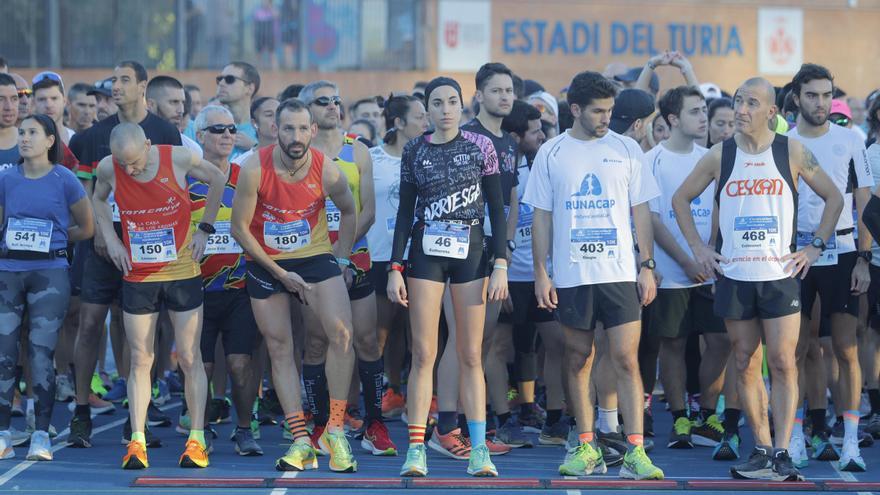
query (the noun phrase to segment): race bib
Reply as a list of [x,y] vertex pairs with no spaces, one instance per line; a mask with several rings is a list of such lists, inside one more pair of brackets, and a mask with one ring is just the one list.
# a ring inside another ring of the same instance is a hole
[[774,216],[748,216],[748,217],[735,217],[733,239],[734,249],[740,251],[762,251],[775,250],[779,244],[779,231],[778,218]]
[[[811,266],[832,266],[838,264],[838,254],[836,242],[836,235],[832,234],[826,243],[826,249],[820,255],[816,262]],[[796,237],[797,248],[801,249],[805,247],[810,246],[812,241],[815,236],[814,233],[798,231]]]
[[311,238],[311,226],[304,220],[298,220],[288,223],[282,223],[266,222],[264,225],[264,243],[270,248],[283,252],[293,252],[310,244]]
[[29,218],[20,219],[16,218],[9,218],[5,236],[5,241],[7,249],[14,250],[33,251],[37,252],[48,253],[50,249],[52,232],[53,232],[53,223],[48,220]]
[[338,232],[340,226],[341,212],[331,200],[327,199],[325,203],[325,209],[328,227],[328,231],[333,232]]
[[169,262],[177,260],[177,251],[175,241],[174,230],[170,228],[146,231],[129,231],[129,241],[132,261],[136,263],[160,263]]
[[534,211],[532,207],[528,205],[520,203],[518,218],[514,239],[515,245],[517,249],[531,246],[532,233],[533,213]]
[[422,244],[424,253],[430,255],[458,259],[463,259],[467,258],[469,250],[469,238],[470,226],[444,222],[428,222],[425,228]]
[[616,261],[619,257],[617,228],[576,228],[570,230],[570,257],[572,262],[579,263],[590,261]]
[[217,221],[214,225],[216,232],[208,237],[204,253],[205,255],[222,254],[239,254],[244,251],[231,234],[231,223],[228,221]]
[[108,202],[111,208],[112,220],[113,222],[117,223],[121,221],[119,209],[118,205],[115,200],[115,195],[111,192],[108,198]]

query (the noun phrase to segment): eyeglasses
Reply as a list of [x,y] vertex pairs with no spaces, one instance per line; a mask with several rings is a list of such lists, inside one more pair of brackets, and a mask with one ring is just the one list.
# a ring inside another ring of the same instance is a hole
[[326,96],[322,96],[313,100],[312,103],[323,107],[329,106],[331,103],[341,107],[342,103],[342,99],[338,96],[334,96],[330,97]]
[[237,132],[237,127],[233,124],[226,125],[220,124],[214,124],[216,125],[207,126],[202,129],[203,131],[207,131],[213,134],[222,134],[226,131],[229,131],[234,136]]
[[23,88],[25,89],[20,89],[17,91],[19,98],[26,97],[30,97],[33,93],[32,89],[27,88]]
[[229,85],[234,84],[236,80],[240,80],[244,83],[249,85],[250,81],[240,77],[229,74],[230,75],[220,75],[216,76],[216,82],[218,85],[222,81]]

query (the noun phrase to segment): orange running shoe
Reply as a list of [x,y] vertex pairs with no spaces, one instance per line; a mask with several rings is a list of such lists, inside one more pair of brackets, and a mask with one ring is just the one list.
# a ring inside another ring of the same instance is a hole
[[435,427],[431,436],[427,443],[428,447],[444,455],[460,460],[468,460],[470,455],[471,447],[470,439],[464,436],[459,428],[455,429],[444,435],[440,434],[438,429]]
[[195,439],[191,439],[186,442],[185,449],[179,460],[180,467],[189,468],[203,468],[208,467],[209,463],[208,455],[204,447]]
[[122,469],[145,469],[149,467],[149,464],[147,458],[146,447],[142,442],[130,441],[127,446],[127,454],[123,457]]
[[405,411],[406,403],[404,396],[400,393],[396,393],[390,388],[388,388],[382,398],[382,414],[385,419],[392,419],[398,417]]

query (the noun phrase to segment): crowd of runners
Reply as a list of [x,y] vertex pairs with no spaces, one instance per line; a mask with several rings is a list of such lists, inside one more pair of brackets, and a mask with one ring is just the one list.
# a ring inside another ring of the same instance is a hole
[[[559,93],[493,62],[477,71],[473,98],[448,76],[352,102],[329,80],[290,85],[275,97],[261,92],[259,71],[247,62],[231,62],[216,76],[216,88],[199,88],[165,75],[150,77],[141,63],[124,60],[96,84],[70,83],[56,72],[41,72],[28,81],[4,68],[0,81],[0,459],[28,443],[27,460],[52,460],[53,417],[70,415],[69,444],[91,448],[93,416],[127,406],[129,418],[122,429],[123,469],[148,469],[148,450],[162,445],[150,428],[173,426],[186,438],[179,466],[204,468],[214,449],[273,458],[278,471],[317,469],[323,455],[331,472],[355,473],[359,455],[400,456],[400,476],[428,476],[428,449],[465,462],[472,476],[499,476],[491,457],[538,445],[560,446],[558,474],[584,477],[618,465],[622,479],[662,479],[665,473],[648,457],[652,450],[705,448],[705,456],[730,463],[733,478],[800,481],[812,461],[836,461],[844,472],[867,470],[860,452],[880,436],[880,256],[873,238],[880,235],[880,199],[872,194],[880,175],[880,92],[854,96],[821,65],[807,64],[782,88],[756,76],[727,91],[699,76],[680,53],[666,51],[634,69],[613,63],[601,72],[581,71]],[[654,418],[663,400],[674,424],[665,445],[654,445]],[[261,429],[281,427],[290,447],[260,447]],[[385,425],[392,419],[407,423],[408,445],[395,446]],[[186,397],[179,418],[170,418],[160,409],[176,393]],[[662,94],[656,69],[662,65],[681,72]],[[232,438],[218,438],[212,425],[235,421]],[[740,428],[747,422],[755,445],[741,446]],[[11,428],[12,416],[26,416],[26,430]]]

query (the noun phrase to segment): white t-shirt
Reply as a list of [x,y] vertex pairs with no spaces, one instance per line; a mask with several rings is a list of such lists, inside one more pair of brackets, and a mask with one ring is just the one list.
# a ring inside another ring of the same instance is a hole
[[231,158],[230,161],[239,165],[243,165],[249,158],[255,154],[259,147],[255,147],[245,152]]
[[[695,144],[691,152],[683,154],[670,151],[662,142],[646,153],[645,159],[651,169],[660,191],[660,195],[649,202],[651,211],[658,214],[662,223],[669,231],[676,242],[690,257],[694,256],[679,226],[672,208],[672,197],[708,150]],[[660,288],[686,288],[700,285],[689,278],[682,267],[657,243],[655,234],[655,243],[654,256],[657,269],[663,276]],[[706,244],[710,239],[715,187],[713,183],[691,202],[691,214],[701,238]]]
[[[880,183],[880,144],[874,142],[867,150],[867,160],[871,169],[872,176],[876,184]],[[880,245],[879,247],[876,239],[872,244],[872,250],[873,254],[872,259],[872,264],[876,266],[880,266]]]
[[534,273],[532,251],[531,232],[534,207],[521,201],[523,197],[530,174],[527,158],[523,156],[517,168],[518,178],[518,184],[516,190],[519,201],[519,209],[518,220],[513,239],[516,249],[513,251],[508,273],[508,280],[512,282],[534,282]]
[[401,157],[390,156],[381,146],[375,146],[369,150],[372,159],[375,200],[375,221],[366,234],[372,260],[382,262],[390,261],[392,247],[392,243],[399,203]]
[[181,137],[182,145],[191,150],[197,153],[197,154],[201,159],[203,156],[203,152],[202,148],[196,141],[181,133],[180,135]]
[[632,233],[631,207],[648,201],[659,195],[659,190],[645,162],[644,155],[636,141],[611,131],[601,138],[588,141],[573,138],[568,131],[548,141],[540,148],[533,164],[522,202],[552,213],[552,250],[553,278],[556,288],[566,288],[616,282],[635,282],[637,275]]
[[[854,228],[852,213],[853,205],[852,189],[860,187],[869,187],[873,189],[874,182],[863,142],[855,131],[829,122],[829,131],[817,138],[810,138],[800,135],[797,128],[789,131],[788,136],[802,142],[815,156],[823,170],[828,174],[843,196],[844,206],[835,227],[836,231]],[[818,228],[825,203],[803,180],[799,180],[798,189],[798,211],[797,228],[804,238],[812,238],[812,234]],[[853,234],[836,236],[837,253],[848,253],[856,250]]]

